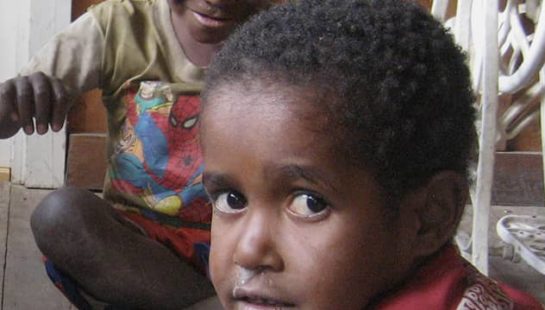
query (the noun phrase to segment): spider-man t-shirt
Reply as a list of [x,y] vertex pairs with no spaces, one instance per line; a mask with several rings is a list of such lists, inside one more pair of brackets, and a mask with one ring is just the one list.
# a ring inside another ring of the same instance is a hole
[[116,205],[142,213],[152,213],[158,216],[165,215],[164,219],[175,217],[185,222],[202,223],[210,223],[211,210],[207,203],[201,180],[203,165],[199,145],[197,131],[200,108],[199,93],[189,93],[177,90],[176,84],[151,81],[128,82],[123,101],[126,113],[112,128],[119,128],[119,132],[109,135],[116,141],[110,141],[112,146],[105,192],[108,198]]

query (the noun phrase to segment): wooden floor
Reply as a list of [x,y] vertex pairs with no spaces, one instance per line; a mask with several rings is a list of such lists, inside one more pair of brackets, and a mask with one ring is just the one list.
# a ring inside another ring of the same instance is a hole
[[[13,309],[30,310],[38,309],[43,310],[54,310],[75,309],[54,286],[49,280],[46,274],[41,260],[42,256],[35,244],[29,225],[29,221],[32,211],[39,201],[51,191],[45,190],[27,189],[21,186],[11,185],[9,183],[0,181],[0,267],[0,310],[9,310]],[[185,310],[209,310],[221,308],[217,300],[213,298],[201,302]]]
[[0,182],[0,263],[3,267],[0,272],[1,309],[59,309],[75,309],[66,301],[62,295],[51,283],[48,279],[41,260],[41,255],[34,242],[29,225],[30,214],[37,203],[48,192],[39,190],[28,190],[19,186],[11,186],[5,182]]
[[[30,230],[29,223],[30,214],[36,205],[49,191],[28,189],[20,186],[15,186],[5,182],[0,182],[0,265],[4,268],[0,268],[0,310],[23,309],[59,310],[66,309],[74,309],[50,282],[45,273],[41,260],[41,255],[36,247]],[[523,262],[515,263],[496,257],[490,257],[490,272],[492,277],[508,283],[515,287],[529,292],[545,304],[545,276],[538,273]],[[536,214],[545,215],[545,207],[494,207],[491,218],[491,223],[495,223],[501,216],[510,212],[518,214]],[[218,309],[218,303],[213,301],[203,303],[190,309]],[[491,244],[498,244],[498,239],[495,232],[491,231]],[[462,227],[469,227],[467,218]]]

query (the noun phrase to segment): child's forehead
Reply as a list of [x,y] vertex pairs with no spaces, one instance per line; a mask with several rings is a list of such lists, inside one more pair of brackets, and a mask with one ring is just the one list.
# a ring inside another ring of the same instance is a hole
[[[250,114],[256,119],[269,120],[276,118],[281,122],[293,121],[299,126],[310,131],[310,133],[318,134],[327,128],[331,128],[336,116],[331,115],[328,103],[324,103],[324,98],[319,96],[313,89],[281,83],[258,83],[252,86],[245,84],[234,83],[225,85],[208,95],[204,101],[202,114],[205,119],[230,118],[234,121],[238,121],[240,116]],[[328,132],[329,136],[333,132]]]
[[[214,118],[229,119],[238,121],[243,119],[248,120],[261,119],[262,121],[277,122],[296,121],[297,125],[311,119],[314,124],[320,117],[321,113],[316,113],[318,107],[314,102],[314,97],[291,89],[279,87],[247,88],[234,86],[232,87],[225,87],[221,90],[209,96],[204,105],[202,113],[204,119]],[[309,117],[313,115],[317,117]]]
[[[204,111],[201,120],[201,138],[207,169],[216,170],[216,163],[226,157],[249,157],[251,163],[260,162],[260,168],[269,180],[273,180],[272,175],[331,175],[329,184],[338,179],[348,180],[350,176],[361,174],[371,175],[371,171],[362,165],[358,166],[347,160],[346,149],[342,147],[336,133],[328,127],[330,117],[313,109],[314,105],[303,97],[295,99],[290,96],[277,96],[273,93],[249,95],[232,89],[220,96],[212,97],[208,106]],[[229,166],[221,169],[229,170],[233,167],[241,168],[238,164],[230,162]],[[320,170],[322,173],[312,173]]]
[[[228,135],[235,135],[239,137],[236,143],[241,144],[249,143],[260,149],[264,143],[274,145],[273,151],[290,150],[283,154],[300,155],[306,154],[313,156],[318,153],[323,160],[325,167],[334,166],[342,170],[353,171],[364,167],[355,165],[347,160],[346,148],[342,147],[342,136],[336,127],[329,112],[325,112],[316,95],[297,88],[280,90],[273,87],[240,89],[234,85],[228,85],[208,97],[201,119],[201,140],[204,144],[217,143],[224,143]],[[305,149],[313,149],[317,151],[308,153]],[[220,154],[222,149],[215,148]],[[266,158],[270,154],[261,154]]]
[[246,77],[234,80],[230,80],[211,87],[204,98],[206,110],[208,105],[216,105],[232,104],[243,107],[244,104],[257,105],[270,105],[284,108],[291,107],[291,110],[308,109],[317,110],[334,103],[334,91],[325,91],[318,83],[296,84],[282,78],[270,78],[259,76],[246,76]]

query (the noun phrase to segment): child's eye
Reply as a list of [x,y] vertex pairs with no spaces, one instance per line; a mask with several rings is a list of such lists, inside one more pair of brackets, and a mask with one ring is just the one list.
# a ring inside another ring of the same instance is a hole
[[232,191],[227,191],[229,192],[224,192],[220,194],[216,197],[212,199],[212,201],[214,208],[221,212],[226,213],[237,213],[242,211],[246,206],[247,202],[243,195],[239,193]]
[[329,206],[327,202],[323,199],[311,193],[301,193],[296,195],[288,209],[295,215],[304,218],[312,218],[320,215],[324,215],[329,211]]

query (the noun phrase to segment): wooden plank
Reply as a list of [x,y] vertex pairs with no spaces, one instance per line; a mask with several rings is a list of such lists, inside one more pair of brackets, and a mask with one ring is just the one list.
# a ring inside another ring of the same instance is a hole
[[94,5],[102,2],[105,0],[72,0],[72,20],[74,20],[84,13],[91,5]]
[[42,256],[35,244],[30,228],[29,221],[31,213],[36,205],[48,192],[43,190],[29,190],[20,186],[12,185],[11,190],[6,262],[3,303],[3,309],[70,309],[70,304],[55,286],[51,283],[46,274],[42,261]]
[[102,92],[99,90],[92,90],[92,91],[82,94],[75,103],[68,116],[67,129],[71,134],[76,133],[107,133],[107,112],[102,100]]
[[3,182],[10,181],[10,172],[11,174],[10,168],[6,167],[0,167],[0,182]]
[[514,138],[508,141],[507,142],[506,151],[516,151],[537,152],[541,152],[541,129],[540,122],[536,121],[531,123],[524,129]]
[[[10,184],[7,182],[0,182],[0,266],[3,266],[0,269],[0,301],[2,295],[3,289],[4,269],[6,250],[6,245],[8,225],[8,213],[10,194]],[[0,306],[1,309],[1,303]]]
[[84,188],[91,190],[102,190],[107,168],[107,159],[106,134],[71,134],[69,140],[69,145],[67,157],[66,176],[66,185]]
[[541,152],[497,152],[494,173],[494,184],[492,188],[492,204],[504,206],[544,206],[543,162]]

